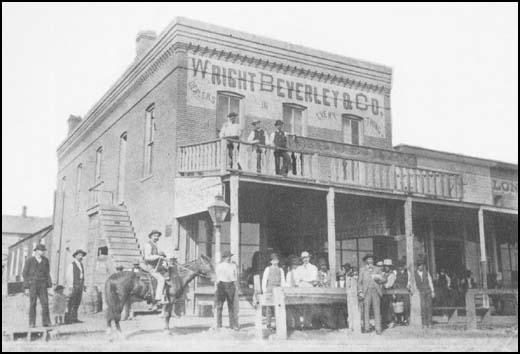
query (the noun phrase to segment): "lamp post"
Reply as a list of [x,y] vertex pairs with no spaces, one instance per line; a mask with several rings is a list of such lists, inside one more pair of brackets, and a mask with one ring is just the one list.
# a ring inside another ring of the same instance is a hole
[[221,258],[221,250],[220,246],[221,234],[221,226],[225,219],[230,209],[229,205],[224,202],[222,195],[216,195],[214,200],[208,207],[208,211],[212,220],[214,227],[215,253],[215,265],[219,262]]

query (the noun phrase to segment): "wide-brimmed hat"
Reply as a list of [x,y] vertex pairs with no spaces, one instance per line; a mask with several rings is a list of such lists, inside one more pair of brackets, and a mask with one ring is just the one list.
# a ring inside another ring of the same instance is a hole
[[149,234],[148,236],[149,238],[154,235],[156,234],[160,236],[163,234],[160,231],[156,230],[152,230]]
[[88,255],[87,254],[84,250],[80,249],[76,250],[72,255],[74,259],[76,257],[76,255],[81,254],[84,256]]
[[57,285],[54,289],[55,292],[57,292],[61,290],[64,290],[64,286],[62,285]]
[[365,261],[366,263],[367,259],[371,258],[374,259],[374,256],[371,254],[367,254],[363,257],[363,261]]
[[236,117],[239,115],[235,112],[230,112],[227,116],[229,118]]
[[233,256],[233,254],[229,251],[224,251],[222,254],[222,258],[228,258]]
[[386,259],[383,261],[383,265],[388,266],[393,266],[392,260],[390,259]]
[[34,251],[38,251],[37,250],[41,251],[45,251],[47,250],[45,246],[46,245],[40,244],[38,244],[34,249]]
[[376,264],[376,266],[383,266],[383,261],[378,261]]
[[301,258],[309,258],[310,256],[309,252],[305,251],[304,250],[301,254]]
[[262,121],[258,120],[254,120],[250,123],[253,125],[256,125],[260,123]]
[[283,121],[279,120],[276,120],[275,125],[274,123],[275,127],[277,126],[284,125]]
[[346,263],[342,265],[342,268],[346,268],[344,269],[348,270],[352,269],[352,267],[350,263]]

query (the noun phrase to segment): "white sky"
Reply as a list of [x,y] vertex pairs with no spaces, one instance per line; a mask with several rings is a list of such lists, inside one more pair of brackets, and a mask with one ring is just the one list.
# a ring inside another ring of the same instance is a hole
[[404,5],[376,4],[369,5],[333,4],[252,4],[239,6],[235,4],[142,4],[120,5],[7,4],[2,3],[2,213],[19,214],[23,205],[28,205],[29,215],[52,215],[53,193],[56,183],[56,148],[66,135],[66,120],[70,114],[84,115],[120,75],[133,59],[135,51],[135,36],[139,30],[150,29],[161,32],[175,16],[182,16],[343,55],[388,65],[394,69],[392,108],[394,145],[401,143],[517,163],[518,157],[518,4]]

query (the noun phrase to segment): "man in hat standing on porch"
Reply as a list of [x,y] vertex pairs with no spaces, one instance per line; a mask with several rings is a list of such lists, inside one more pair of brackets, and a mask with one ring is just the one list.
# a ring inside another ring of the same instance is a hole
[[82,261],[87,253],[79,248],[72,255],[74,259],[67,270],[66,281],[69,296],[68,305],[68,319],[69,323],[79,323],[78,316],[78,310],[82,300],[82,296],[85,289],[85,276],[84,267]]
[[363,298],[364,310],[364,325],[365,333],[370,332],[370,309],[372,307],[375,321],[376,332],[378,335],[382,333],[381,305],[382,289],[381,284],[383,284],[386,280],[380,268],[374,265],[374,256],[368,253],[362,260],[367,264],[360,270],[358,282],[358,286],[360,297]]
[[224,251],[222,255],[222,261],[217,265],[215,270],[216,278],[216,328],[219,329],[222,327],[222,314],[224,302],[227,302],[229,316],[230,328],[239,331],[237,314],[235,312],[235,301],[237,298],[235,293],[238,291],[236,284],[238,279],[238,270],[236,265],[232,261],[233,254],[229,251]]
[[28,257],[25,262],[22,275],[23,275],[23,283],[25,290],[25,294],[29,296],[30,300],[29,317],[29,326],[34,329],[36,321],[36,311],[37,299],[39,298],[41,306],[42,320],[42,324],[45,328],[51,326],[50,316],[49,312],[48,293],[47,289],[52,286],[49,263],[48,259],[44,255],[46,248],[44,244],[38,244],[34,250],[34,256]]
[[[275,161],[275,170],[276,174],[280,175],[287,176],[291,163],[291,158],[287,150],[287,138],[286,134],[283,129],[284,123],[280,120],[275,121],[275,132],[272,133],[270,139],[270,144],[275,147],[274,155]],[[280,167],[280,159],[282,159],[282,164]]]
[[[238,141],[240,140],[242,134],[242,130],[241,126],[237,122],[238,114],[235,112],[230,112],[227,117],[227,121],[223,125],[219,133],[219,138],[223,139],[224,138],[230,139]],[[230,167],[233,168],[233,161],[234,141],[228,141],[227,145]],[[240,146],[237,142],[237,160]],[[241,168],[239,161],[236,161],[239,168]]]
[[164,252],[159,251],[158,242],[162,234],[159,230],[153,230],[148,234],[149,240],[144,246],[144,257],[145,265],[144,269],[149,272],[151,276],[157,280],[157,285],[155,295],[155,301],[161,304],[165,304],[166,302],[163,292],[165,283],[165,277],[161,274],[160,269],[162,263],[166,256]]
[[253,125],[254,129],[250,134],[248,138],[248,142],[254,144],[259,144],[253,148],[256,148],[257,158],[257,172],[261,174],[261,165],[263,148],[258,145],[266,145],[266,136],[265,131],[261,128],[260,124],[260,120],[256,120],[250,123]]

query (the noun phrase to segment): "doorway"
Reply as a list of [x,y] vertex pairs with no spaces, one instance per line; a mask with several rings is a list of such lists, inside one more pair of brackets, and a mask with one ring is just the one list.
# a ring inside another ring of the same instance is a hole
[[452,276],[465,270],[466,269],[464,259],[463,242],[451,240],[435,240],[435,260],[438,272],[442,269],[446,269],[449,275]]

